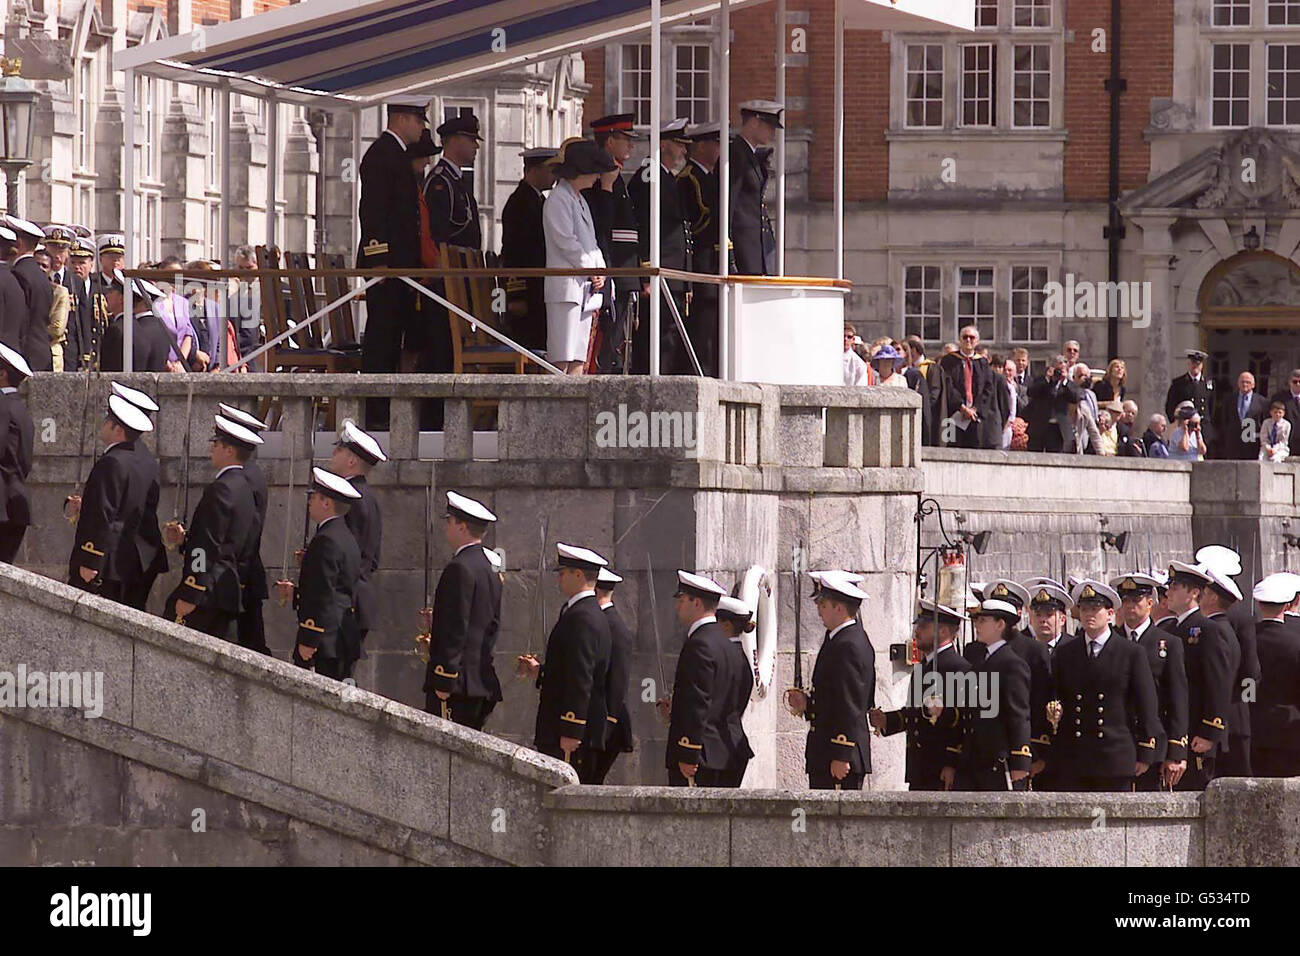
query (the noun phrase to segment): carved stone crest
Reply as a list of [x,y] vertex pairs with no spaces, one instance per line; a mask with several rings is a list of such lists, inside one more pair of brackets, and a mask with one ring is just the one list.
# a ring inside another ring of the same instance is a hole
[[1244,208],[1284,205],[1293,208],[1300,208],[1300,153],[1287,137],[1266,129],[1250,127],[1230,139],[1219,148],[1218,168],[1213,184],[1196,198],[1195,206],[1199,208],[1239,207]]

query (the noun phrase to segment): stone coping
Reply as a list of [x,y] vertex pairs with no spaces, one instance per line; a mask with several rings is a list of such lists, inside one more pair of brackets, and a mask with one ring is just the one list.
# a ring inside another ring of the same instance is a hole
[[921,464],[931,461],[935,462],[986,465],[1069,467],[1080,467],[1099,470],[1153,471],[1167,474],[1181,472],[1190,475],[1194,464],[1207,464],[1161,459],[1133,458],[1036,452],[949,448],[922,446]]
[[0,562],[0,593],[71,617],[243,679],[266,685],[281,693],[373,723],[511,773],[542,786],[559,787],[578,783],[575,770],[561,761],[485,733],[474,731],[369,691],[324,678],[286,662],[269,657],[27,571]]
[[913,793],[905,791],[869,791],[853,792],[769,790],[733,790],[668,787],[596,787],[568,786],[544,795],[542,804],[551,810],[614,813],[669,814],[724,814],[730,816],[788,816],[795,807],[815,816],[946,819],[1091,819],[1099,807],[1111,819],[1156,820],[1198,820],[1203,816],[1201,793],[1146,794],[1080,793]]

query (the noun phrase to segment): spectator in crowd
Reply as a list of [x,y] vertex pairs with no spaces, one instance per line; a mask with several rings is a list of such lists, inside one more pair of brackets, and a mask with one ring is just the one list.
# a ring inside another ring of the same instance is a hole
[[1097,454],[1101,456],[1116,456],[1118,452],[1118,422],[1121,411],[1118,402],[1106,402],[1099,407],[1097,423],[1099,438],[1097,446]]
[[1132,400],[1126,400],[1121,403],[1120,414],[1116,424],[1117,440],[1117,454],[1122,457],[1144,457],[1146,453],[1142,439],[1134,434],[1139,409],[1137,403]]
[[938,420],[941,433],[945,428],[945,420],[950,419],[955,427],[955,445],[965,448],[998,448],[1003,423],[996,410],[995,377],[987,360],[978,355],[979,333],[975,326],[966,326],[959,331],[960,351],[945,355],[940,360],[943,382]]
[[844,323],[843,384],[847,386],[864,386],[870,384],[870,376],[868,367],[855,350],[854,345],[857,335],[855,327],[849,323]]
[[1289,437],[1291,433],[1290,423],[1286,419],[1285,402],[1275,401],[1270,404],[1270,420],[1263,425],[1259,435],[1260,448],[1258,457],[1260,461],[1282,462],[1286,460],[1289,454]]
[[1028,402],[1028,387],[1030,383],[1029,365],[1030,361],[1028,350],[1022,347],[1016,347],[1011,352],[1011,358],[1016,364],[1016,375],[1014,380],[1018,393],[1018,406],[1020,410],[1020,416],[1024,418],[1024,408]]
[[900,352],[891,344],[885,343],[873,352],[871,363],[877,379],[876,384],[883,386],[904,388],[908,387],[905,377],[900,371],[905,360]]
[[1113,359],[1109,362],[1105,376],[1092,387],[1100,409],[1101,404],[1112,400],[1123,401],[1126,396],[1126,363],[1121,359]]
[[1065,447],[1065,436],[1072,425],[1068,408],[1081,400],[1079,389],[1067,376],[1067,360],[1062,353],[1054,357],[1041,377],[1035,378],[1028,390],[1028,451],[1062,452]]
[[1168,426],[1167,420],[1164,415],[1158,413],[1152,415],[1149,421],[1147,429],[1143,435],[1142,442],[1146,453],[1146,457],[1154,459],[1170,458],[1170,452],[1165,437]]
[[1192,401],[1187,399],[1175,408],[1175,425],[1171,430],[1168,442],[1170,459],[1198,461],[1204,460],[1206,450],[1201,417]]
[[913,335],[906,338],[904,344],[909,361],[903,373],[907,384],[922,397],[922,444],[932,445],[936,442],[933,430],[933,407],[939,392],[938,384],[939,372],[937,364],[926,357],[924,344],[918,336]]
[[[214,371],[218,364],[224,368],[238,363],[240,356],[236,327],[229,317],[222,314],[222,305],[229,300],[228,289],[223,279],[209,282],[196,283],[194,289],[190,294],[190,314],[193,327],[200,332],[207,354],[219,360],[211,364]],[[209,260],[193,260],[185,265],[186,273],[192,275],[215,271],[216,266]],[[223,357],[219,337],[224,329],[225,340]],[[247,373],[247,366],[239,370]]]
[[1261,430],[1269,414],[1269,402],[1255,391],[1255,378],[1251,372],[1245,371],[1238,376],[1236,392],[1230,401],[1226,400],[1219,403],[1219,426],[1217,430],[1219,446],[1216,452],[1217,457],[1228,460],[1255,460],[1259,454]]
[[[157,285],[164,295],[155,302],[154,311],[172,338],[166,370],[174,372],[207,370],[211,357],[203,351],[190,317],[190,303],[171,283],[161,282]],[[152,264],[150,268],[172,270],[178,272],[178,279],[183,273],[183,264],[178,257],[170,256],[160,262]]]
[[1300,425],[1300,368],[1292,370],[1288,377],[1288,388],[1282,389],[1270,397],[1270,406],[1273,401],[1281,401],[1284,406],[1286,419],[1291,426],[1292,432],[1300,434],[1297,430]]
[[1091,416],[1095,422],[1098,416],[1099,404],[1098,396],[1092,389],[1092,383],[1091,369],[1084,363],[1075,363],[1070,372],[1071,379],[1080,390],[1082,402],[1088,406]]
[[1001,373],[998,385],[999,406],[1003,414],[1004,423],[999,447],[1005,451],[1012,447],[1013,423],[1020,418],[1020,390],[1016,381],[1018,369],[1016,361],[1012,358],[1006,358],[997,366]]
[[60,372],[64,370],[64,347],[67,337],[67,328],[70,300],[67,288],[55,281],[55,266],[53,258],[49,252],[41,248],[33,254],[35,261],[51,280],[53,295],[49,316],[48,331],[52,356],[52,371]]
[[[1098,455],[1101,441],[1096,419],[1088,402],[1081,400],[1069,407],[1068,429],[1063,438],[1066,453]],[[1080,389],[1080,398],[1085,394],[1091,394],[1090,390]]]
[[951,354],[958,352],[958,347],[956,343],[948,342],[942,346],[941,352],[941,356]]
[[1080,351],[1080,343],[1076,340],[1069,340],[1064,343],[1062,353],[1064,356],[1067,364],[1067,368],[1073,375],[1073,367],[1079,363]]
[[[237,322],[239,351],[241,355],[247,355],[261,344],[262,334],[260,311],[261,282],[255,277],[239,281],[230,298],[227,313]],[[257,271],[257,265],[254,250],[249,245],[241,245],[235,249],[235,269]]]
[[[1215,411],[1213,382],[1204,375],[1205,352],[1195,349],[1190,349],[1186,351],[1188,372],[1171,381],[1166,397],[1165,414],[1173,421],[1177,407],[1186,401],[1190,401],[1201,420],[1201,431],[1206,443],[1213,444],[1213,426]],[[1171,453],[1174,446],[1171,439]]]

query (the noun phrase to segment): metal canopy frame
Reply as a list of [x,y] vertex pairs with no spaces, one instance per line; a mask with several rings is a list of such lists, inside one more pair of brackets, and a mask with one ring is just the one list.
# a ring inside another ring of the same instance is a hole
[[[650,374],[659,375],[662,280],[660,273],[661,154],[661,50],[663,26],[719,14],[716,61],[720,64],[719,234],[723,243],[730,234],[729,170],[730,114],[730,10],[771,0],[404,0],[312,0],[116,52],[114,69],[124,73],[125,157],[123,225],[128,252],[135,241],[135,75],[140,74],[217,89],[223,157],[228,158],[230,93],[260,97],[268,103],[268,133],[278,132],[277,105],[286,103],[353,113],[353,156],[360,158],[360,113],[394,95],[434,94],[444,84],[487,73],[520,67],[649,31],[651,45],[650,200]],[[975,0],[835,0],[834,75],[834,248],[837,280],[844,277],[844,33],[845,29],[973,30]],[[785,136],[782,130],[776,139],[778,275],[785,276]],[[786,0],[775,0],[777,95],[784,102],[786,58]],[[219,233],[223,255],[228,254],[230,229],[229,162],[223,161]],[[719,352],[722,377],[726,377],[728,298],[724,288],[719,296]],[[276,189],[273,177],[268,187],[267,244],[276,239]],[[133,371],[133,321],[124,322],[123,369]],[[352,249],[359,244],[359,177],[353,177]],[[125,284],[124,315],[133,315],[133,283]],[[314,321],[360,291],[356,289],[317,312]],[[537,359],[523,347],[489,328],[490,332],[512,348]],[[717,275],[725,281],[729,268],[724,244]],[[224,328],[218,337],[219,365],[224,367]],[[337,51],[353,47],[358,59],[340,58]],[[274,177],[278,158],[271,149],[268,171]],[[419,30],[430,25],[440,33],[421,38]]]

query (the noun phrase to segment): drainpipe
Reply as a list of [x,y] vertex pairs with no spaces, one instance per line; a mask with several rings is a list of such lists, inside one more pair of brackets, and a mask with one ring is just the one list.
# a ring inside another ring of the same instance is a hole
[[[1120,0],[1111,0],[1110,51],[1110,75],[1103,85],[1109,95],[1109,176],[1108,201],[1109,221],[1103,232],[1108,248],[1108,281],[1115,283],[1120,282],[1120,248],[1126,229],[1118,208],[1120,177],[1119,167],[1120,97],[1127,89],[1127,82],[1120,74],[1121,23]],[[1106,361],[1118,356],[1119,316],[1108,315]]]

